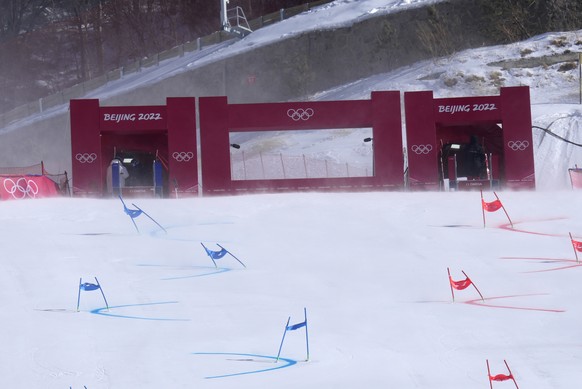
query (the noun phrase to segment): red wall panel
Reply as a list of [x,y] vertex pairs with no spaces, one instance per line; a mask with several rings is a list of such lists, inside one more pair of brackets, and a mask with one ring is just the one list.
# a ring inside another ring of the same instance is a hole
[[535,189],[535,179],[532,131],[531,110],[529,91],[529,87],[509,87],[501,89],[502,118],[504,134],[504,151],[506,168],[505,181],[506,187],[512,189]]
[[102,162],[99,122],[99,100],[95,99],[87,100],[70,100],[71,131],[72,165],[73,195],[80,196],[101,196],[103,191],[102,170]]
[[433,106],[433,95],[432,91],[423,91],[421,92],[408,92],[404,93],[406,126],[406,139],[407,147],[409,187],[414,190],[439,190],[438,162],[438,156],[439,150],[437,146],[436,136],[435,113]]
[[168,147],[169,181],[170,189],[179,195],[194,195],[198,193],[198,167],[196,129],[196,115],[195,98],[167,98],[167,129]]

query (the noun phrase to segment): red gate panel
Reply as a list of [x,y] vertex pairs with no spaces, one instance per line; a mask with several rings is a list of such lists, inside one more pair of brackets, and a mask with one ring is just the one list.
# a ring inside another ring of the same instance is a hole
[[504,152],[506,168],[505,186],[510,189],[535,189],[535,178],[532,130],[531,107],[529,91],[528,87],[501,88],[501,96],[502,117],[504,140]]
[[99,123],[99,100],[95,99],[87,100],[70,100],[71,133],[72,161],[73,195],[82,196],[100,197],[103,192],[102,167],[103,161],[101,151],[101,147]]
[[169,186],[175,195],[194,195],[198,194],[198,165],[196,132],[197,126],[196,121],[195,98],[167,98],[167,109],[168,119],[167,123],[168,137]]
[[[245,191],[340,190],[362,190],[396,188],[403,188],[403,174],[402,140],[399,92],[373,92],[370,100],[277,103],[253,104],[228,104],[227,97],[209,97],[200,99],[200,132],[203,194],[231,193]],[[374,152],[374,177],[315,178],[270,180],[253,180],[235,181],[231,180],[229,133],[251,131],[318,130],[344,128],[366,128],[371,127],[373,132]]]
[[438,167],[438,152],[436,136],[436,130],[433,106],[433,96],[432,91],[424,91],[420,92],[406,92],[404,96],[405,106],[406,130],[406,136],[408,163],[408,184],[411,189],[416,189],[437,190],[439,186],[437,165]]

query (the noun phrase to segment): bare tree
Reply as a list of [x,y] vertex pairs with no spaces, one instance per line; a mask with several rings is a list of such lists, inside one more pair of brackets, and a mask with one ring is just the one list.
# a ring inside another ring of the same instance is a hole
[[46,22],[47,12],[48,0],[0,0],[0,41],[14,38],[23,33],[29,32],[35,29],[41,23]]
[[[220,30],[220,0],[0,0],[0,86],[0,113],[15,107],[59,91],[112,70],[180,44]],[[249,19],[290,7],[308,2],[304,0],[230,0],[230,7],[241,6]]]

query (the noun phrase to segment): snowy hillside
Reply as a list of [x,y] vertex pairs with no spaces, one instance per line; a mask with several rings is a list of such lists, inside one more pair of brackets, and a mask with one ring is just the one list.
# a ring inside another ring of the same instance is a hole
[[[0,202],[0,234],[2,241],[0,316],[4,328],[0,356],[0,388],[86,389],[235,388],[378,388],[421,389],[514,388],[545,389],[574,389],[582,383],[581,274],[582,252],[575,251],[569,235],[582,242],[581,196],[570,188],[565,169],[582,162],[580,148],[534,128],[537,191],[498,193],[505,210],[483,213],[479,192],[401,193],[311,193],[134,201],[146,212],[132,221],[118,199],[63,198]],[[529,56],[538,58],[562,50],[579,51],[578,32],[548,34],[519,44],[473,50],[383,74],[318,94],[313,100],[368,98],[371,90],[433,90],[436,97],[497,94],[494,84],[531,86],[533,123],[572,141],[581,144],[577,70],[559,71],[560,64],[507,70],[486,63]],[[317,23],[345,23],[351,17],[399,6],[417,6],[423,1],[342,0],[309,14],[297,17],[220,50],[220,55],[287,34],[300,25],[318,28]],[[258,150],[267,146],[292,156],[307,153],[370,165],[370,147],[361,140],[370,134],[339,132],[332,135],[334,155],[326,155],[316,134],[238,139]],[[213,261],[201,244],[218,253],[222,246],[231,253]],[[452,290],[447,268],[454,282],[473,281],[466,289]],[[195,66],[195,62],[177,64],[169,73]],[[485,192],[486,202],[495,201],[493,192]],[[490,382],[489,375],[510,379]],[[558,50],[554,40],[560,39],[564,45]]]

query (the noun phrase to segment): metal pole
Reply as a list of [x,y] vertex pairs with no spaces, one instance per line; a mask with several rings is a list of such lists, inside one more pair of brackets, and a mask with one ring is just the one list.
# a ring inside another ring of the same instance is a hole
[[278,352],[276,360],[276,362],[278,362],[281,352],[281,351],[285,337],[290,320],[290,315],[288,319],[288,320],[285,326],[285,330],[283,334],[283,335]]
[[223,30],[228,31],[230,24],[228,20],[227,11],[227,5],[229,2],[229,0],[221,0],[221,23]]
[[306,308],[304,308],[305,331],[306,341],[306,361],[309,361],[310,356],[309,355],[309,343],[308,332],[307,317]]

